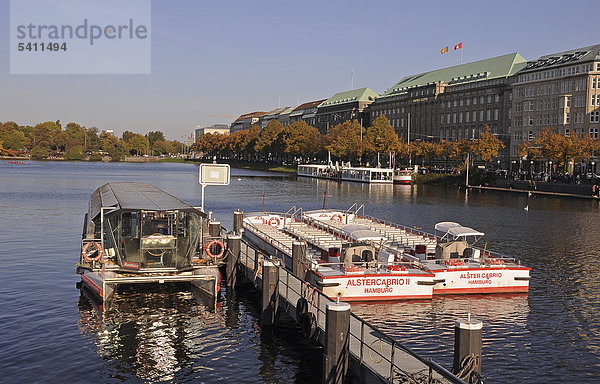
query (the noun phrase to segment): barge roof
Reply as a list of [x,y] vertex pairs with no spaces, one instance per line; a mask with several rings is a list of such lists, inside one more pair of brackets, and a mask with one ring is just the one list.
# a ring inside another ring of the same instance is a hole
[[193,206],[181,200],[151,184],[138,182],[113,182],[102,185],[92,195],[90,199],[90,217],[92,218],[99,214],[102,207],[112,207],[116,209],[131,210],[165,211],[170,210],[196,210]]

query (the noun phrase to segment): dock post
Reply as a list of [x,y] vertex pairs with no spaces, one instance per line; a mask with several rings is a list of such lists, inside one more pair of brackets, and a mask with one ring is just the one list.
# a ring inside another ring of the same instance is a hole
[[233,216],[233,232],[236,234],[241,234],[241,232],[243,228],[243,217],[244,215],[242,211],[238,210],[235,210]]
[[304,241],[294,241],[292,245],[292,273],[302,280],[306,279],[305,278],[305,266],[307,250],[307,243]]
[[275,321],[275,316],[278,310],[279,296],[278,288],[279,278],[279,273],[278,268],[275,264],[268,260],[263,261],[262,280],[262,303],[261,322],[261,326],[272,326]]
[[346,303],[332,303],[326,305],[326,333],[324,353],[323,374],[323,383],[330,384],[338,384],[343,383],[348,370],[349,350],[350,309],[350,304]]
[[214,238],[217,238],[221,236],[221,227],[220,222],[216,221],[211,221],[209,224],[209,235]]
[[241,248],[241,235],[236,235],[230,234],[227,239],[228,247],[228,254],[226,264],[226,271],[227,287],[234,287],[236,283],[236,279],[238,271],[238,264]]
[[[455,324],[454,361],[453,359],[453,372],[462,379],[468,381],[469,377],[473,371],[481,374],[482,335],[482,328],[483,324],[480,320],[472,319],[470,313],[467,319],[462,318],[457,320]],[[466,358],[473,359],[470,364],[466,364],[468,361],[462,362]],[[475,364],[469,369],[466,367],[472,364]]]

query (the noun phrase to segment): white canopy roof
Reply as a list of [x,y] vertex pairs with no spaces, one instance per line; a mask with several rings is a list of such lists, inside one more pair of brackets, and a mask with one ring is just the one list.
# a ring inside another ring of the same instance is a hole
[[342,226],[342,230],[345,234],[350,235],[354,232],[360,230],[370,230],[370,227],[366,225],[360,224],[350,224]]
[[445,233],[449,231],[448,230],[454,227],[458,227],[462,226],[458,223],[454,222],[440,222],[435,225],[435,230]]
[[379,241],[382,239],[386,240],[385,239],[380,233],[370,230],[357,230],[352,232],[350,236],[357,241]]
[[468,227],[458,226],[456,226],[451,228],[448,231],[449,234],[455,237],[464,236],[482,236],[485,234]]

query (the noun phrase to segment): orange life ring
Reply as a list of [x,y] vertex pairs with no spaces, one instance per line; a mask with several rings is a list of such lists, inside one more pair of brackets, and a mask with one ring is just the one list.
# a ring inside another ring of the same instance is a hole
[[[99,243],[95,242],[88,242],[86,243],[85,243],[82,249],[82,255],[85,260],[89,262],[95,261],[99,261],[103,255],[103,249],[101,245]],[[98,251],[98,255],[94,258],[91,258],[87,251],[90,245],[90,244],[94,244]]]
[[464,262],[460,260],[454,260],[450,259],[445,261],[445,264],[449,266],[460,266],[464,265]]
[[342,216],[339,214],[334,214],[336,215],[331,216],[330,220],[335,221],[342,222]]
[[[223,243],[219,240],[216,239],[211,241],[207,244],[205,248],[207,255],[211,258],[215,258],[219,259],[224,255],[225,247]],[[211,247],[216,244],[220,246],[220,252],[217,254],[213,254],[211,250]]]
[[406,271],[406,268],[399,265],[388,265],[387,268],[390,271],[398,272],[401,271]]
[[261,220],[263,224],[266,224],[267,222],[265,218],[261,216],[257,216],[256,218],[255,216],[255,220]]
[[361,266],[353,265],[347,265],[349,266],[345,266],[344,269],[345,272],[358,272],[363,271],[363,268]]
[[281,222],[279,218],[275,216],[274,216],[270,218],[268,222],[269,225],[276,228],[280,226]]

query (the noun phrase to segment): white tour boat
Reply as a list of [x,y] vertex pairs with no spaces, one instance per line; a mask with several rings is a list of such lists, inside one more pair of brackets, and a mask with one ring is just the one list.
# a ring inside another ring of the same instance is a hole
[[385,239],[381,235],[373,231],[365,231],[355,234],[352,242],[324,232],[288,214],[274,213],[249,213],[244,215],[244,238],[264,253],[279,258],[289,270],[292,262],[292,250],[294,241],[303,240],[309,245],[303,263],[305,267],[305,280],[333,299],[344,301],[367,301],[382,300],[427,299],[432,297],[435,274],[421,269],[420,264],[408,261],[397,262],[394,254],[384,249],[377,249],[373,244]]
[[307,164],[305,165],[298,165],[297,175],[307,177],[335,180],[349,181],[378,184],[392,184],[394,181],[394,170],[390,168],[366,167],[353,167],[344,165],[340,166],[326,165]]
[[413,172],[412,169],[395,169],[394,172],[393,176],[393,180],[394,184],[411,184],[412,180],[412,176]]
[[435,275],[434,281],[433,294],[465,294],[529,292],[530,268],[522,265],[515,259],[476,247],[475,243],[485,234],[454,222],[438,223],[435,228],[442,236],[427,233],[365,215],[359,215],[358,211],[320,210],[302,213],[301,221],[327,234],[350,241],[356,241],[355,233],[370,231],[382,236],[383,240],[369,242],[377,248],[398,256],[397,261],[408,261],[419,264],[423,269]]

